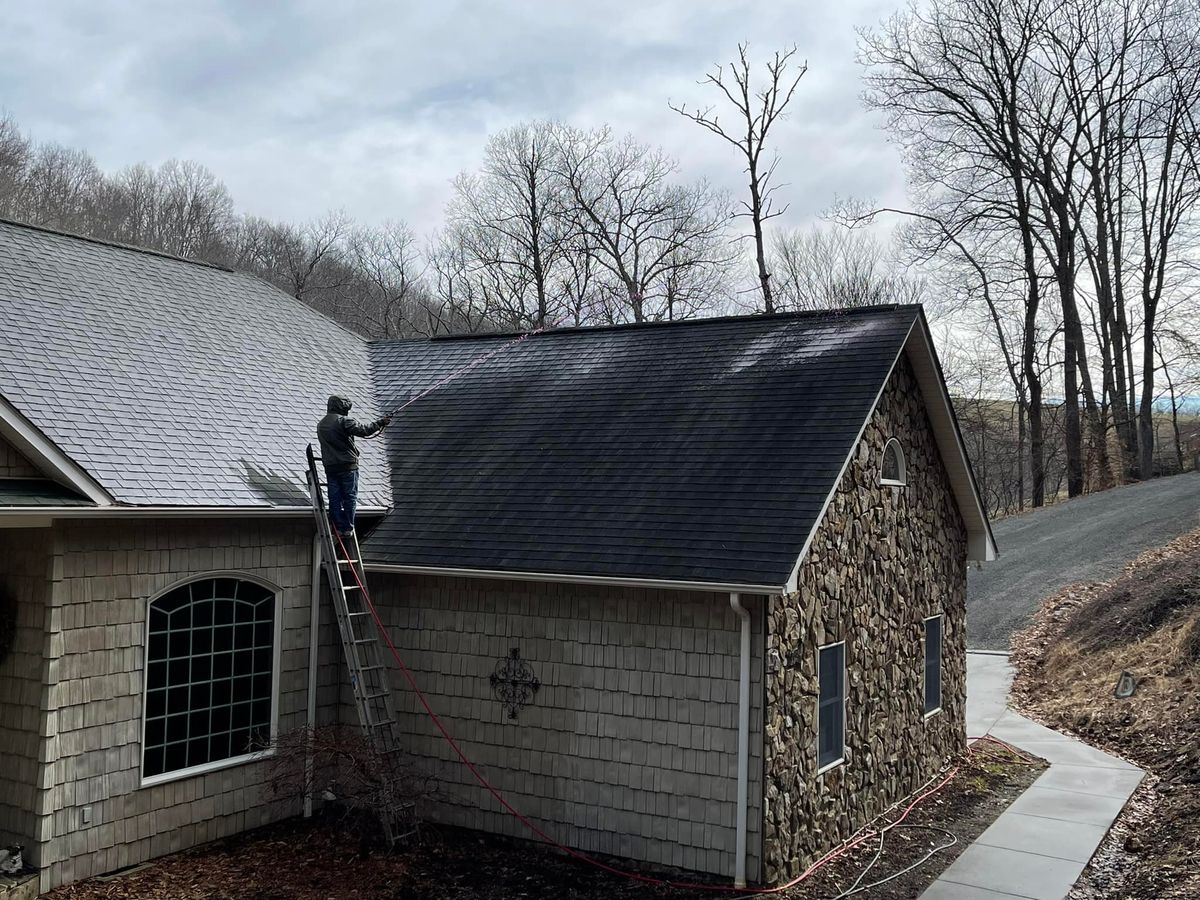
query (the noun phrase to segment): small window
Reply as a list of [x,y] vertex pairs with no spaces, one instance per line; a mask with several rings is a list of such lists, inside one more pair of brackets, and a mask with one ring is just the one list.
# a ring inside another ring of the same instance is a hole
[[276,592],[255,582],[229,577],[197,580],[175,588],[150,602],[148,612],[142,768],[143,785],[206,771],[252,757],[272,736],[275,718]]
[[924,709],[926,717],[941,711],[941,682],[942,636],[943,617],[939,615],[925,619],[925,634]]
[[895,486],[904,486],[906,482],[906,467],[903,453],[898,439],[892,438],[887,443],[884,449],[881,473],[881,484]]
[[818,770],[823,771],[842,762],[844,757],[845,691],[845,642],[840,642],[819,648],[818,655],[819,697],[818,708]]

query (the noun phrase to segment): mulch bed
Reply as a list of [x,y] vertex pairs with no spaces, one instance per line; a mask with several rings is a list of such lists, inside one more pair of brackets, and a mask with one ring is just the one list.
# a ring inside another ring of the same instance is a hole
[[[1045,601],[1029,628],[1013,637],[1012,659],[1016,672],[1011,702],[1029,716],[1134,762],[1150,773],[1085,872],[1072,896],[1092,900],[1170,900],[1200,897],[1200,531],[1196,530],[1133,560],[1119,576],[1107,582],[1073,585]],[[1138,688],[1132,698],[1116,699],[1113,689],[1122,670],[1134,674]]]
[[[121,876],[82,881],[44,895],[51,900],[101,900],[226,898],[230,900],[368,900],[491,900],[552,897],[566,900],[731,897],[747,894],[673,889],[637,883],[609,874],[538,845],[461,830],[425,827],[419,840],[392,853],[361,851],[358,839],[335,824],[319,819],[292,820],[161,859]],[[1037,777],[1044,765],[1020,760],[1001,747],[981,745],[961,760],[954,780],[913,810],[903,824],[929,826],[951,832],[959,842],[886,884],[853,894],[865,900],[912,900]],[[878,838],[872,837],[798,886],[775,896],[804,900],[833,897],[853,886],[880,848]],[[943,833],[919,828],[896,828],[888,833],[883,852],[860,882],[866,886],[919,862],[928,852],[949,840]],[[708,881],[701,875],[652,873],[669,878]],[[628,861],[608,861],[632,872]]]

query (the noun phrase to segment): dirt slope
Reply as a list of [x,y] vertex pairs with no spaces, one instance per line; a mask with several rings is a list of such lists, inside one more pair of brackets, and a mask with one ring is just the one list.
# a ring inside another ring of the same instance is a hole
[[[1110,581],[1069,586],[1045,602],[1028,629],[1014,636],[1012,661],[1016,670],[1012,700],[1025,713],[1139,764],[1155,776],[1136,796],[1122,831],[1122,846],[1104,849],[1094,865],[1085,896],[1143,900],[1200,897],[1200,531],[1193,531],[1158,549],[1142,554]],[[1123,670],[1136,677],[1136,693],[1130,699],[1116,699],[1113,691]]]

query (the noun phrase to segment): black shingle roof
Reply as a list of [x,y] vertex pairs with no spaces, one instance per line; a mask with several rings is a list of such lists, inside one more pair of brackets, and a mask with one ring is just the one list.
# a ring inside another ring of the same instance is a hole
[[[307,505],[303,457],[330,393],[350,395],[368,417],[372,404],[365,342],[279,290],[252,276],[159,254],[0,220],[0,394],[118,501],[131,504],[250,507]],[[363,441],[365,458],[362,505],[388,505],[382,451]]]
[[91,501],[48,479],[26,479],[0,478],[0,507],[47,507],[88,506],[93,505]]
[[[906,305],[834,314],[802,314],[546,333],[519,343],[405,409],[387,432],[394,508],[365,545],[368,562],[394,565],[770,586],[784,585],[920,309]],[[381,407],[389,408],[512,338],[508,337],[377,343],[370,350]]]

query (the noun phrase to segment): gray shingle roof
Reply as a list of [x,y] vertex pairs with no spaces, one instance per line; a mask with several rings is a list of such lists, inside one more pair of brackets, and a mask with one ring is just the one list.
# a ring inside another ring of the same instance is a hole
[[48,479],[28,479],[0,478],[0,507],[47,507],[88,506],[93,505],[91,501]]
[[[351,396],[366,417],[372,410],[366,343],[296,300],[252,276],[158,254],[0,221],[0,394],[121,503],[250,507],[306,504],[303,454],[330,392]],[[381,449],[364,440],[362,505],[388,505]]]
[[[406,409],[387,431],[395,507],[363,547],[369,562],[407,566],[774,586],[783,586],[920,311],[909,305],[835,314],[807,314],[701,321],[668,325],[561,331],[532,337],[496,356]],[[388,409],[509,339],[476,338],[375,344],[370,348],[381,405]]]

